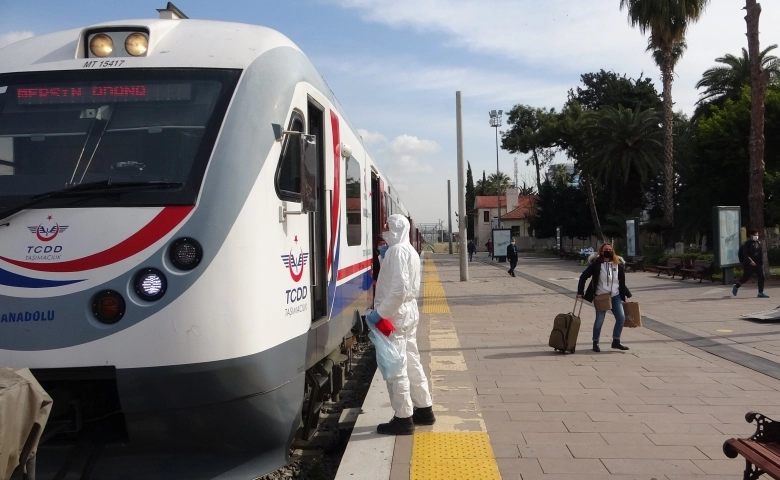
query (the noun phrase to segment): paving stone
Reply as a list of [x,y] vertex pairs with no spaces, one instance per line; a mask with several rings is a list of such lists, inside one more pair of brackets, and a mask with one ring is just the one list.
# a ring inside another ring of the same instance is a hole
[[544,433],[531,432],[523,434],[527,444],[548,444],[565,445],[569,446],[574,445],[606,445],[605,441],[598,433]]
[[666,460],[644,459],[603,459],[602,461],[610,473],[621,474],[626,474],[649,473],[654,474],[658,473],[663,474],[678,474],[682,473],[689,474],[705,474],[700,468],[690,460]]
[[575,458],[627,459],[709,459],[706,455],[694,446],[631,446],[609,445],[572,445],[567,446]]
[[575,473],[584,474],[590,474],[609,473],[600,460],[592,459],[543,458],[539,458],[539,462],[544,473],[547,474]]

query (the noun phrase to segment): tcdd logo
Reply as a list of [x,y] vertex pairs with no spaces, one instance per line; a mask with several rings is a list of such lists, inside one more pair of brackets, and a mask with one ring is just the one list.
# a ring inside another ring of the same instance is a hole
[[304,287],[299,287],[287,290],[286,289],[287,299],[287,303],[294,303],[300,300],[306,299],[308,291],[307,286],[302,286]]
[[[299,282],[303,275],[304,267],[308,260],[308,253],[302,251],[302,250],[299,246],[298,249],[299,252],[296,258],[291,249],[289,254],[281,255],[284,265],[288,270],[291,277],[295,282]],[[294,242],[297,244],[298,240],[296,234]]]
[[60,233],[65,231],[69,226],[61,226],[57,223],[52,221],[53,216],[48,215],[46,224],[42,223],[37,226],[28,226],[28,229],[37,236],[38,240],[45,242],[52,241]]

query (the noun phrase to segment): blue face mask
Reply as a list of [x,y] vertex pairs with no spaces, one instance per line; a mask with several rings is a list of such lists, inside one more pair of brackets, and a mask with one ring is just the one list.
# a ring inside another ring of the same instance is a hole
[[381,259],[382,257],[383,259],[388,248],[388,245],[384,245],[379,247],[379,251]]

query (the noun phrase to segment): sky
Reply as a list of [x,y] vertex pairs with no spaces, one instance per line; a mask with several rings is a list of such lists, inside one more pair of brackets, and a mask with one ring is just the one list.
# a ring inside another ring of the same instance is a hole
[[[496,129],[489,125],[489,110],[509,110],[517,104],[561,109],[570,90],[580,85],[580,75],[602,69],[635,78],[650,77],[661,92],[660,72],[645,49],[648,39],[628,23],[626,12],[619,9],[619,0],[228,0],[221,1],[178,0],[173,3],[190,18],[222,20],[262,25],[278,30],[297,44],[323,75],[375,159],[390,178],[417,223],[448,223],[447,180],[451,181],[453,229],[457,229],[455,213],[458,209],[457,197],[456,91],[462,91],[464,158],[470,163],[475,181],[496,172]],[[42,0],[0,0],[0,47],[31,36],[113,20],[157,17],[156,8],[164,8],[166,1],[136,0],[130,3],[87,0],[72,2]],[[747,46],[743,0],[712,0],[700,20],[690,27],[687,37],[688,48],[677,67],[673,91],[675,110],[691,115],[699,93],[694,86],[705,70],[716,65],[715,59],[729,53],[737,55]],[[762,0],[761,48],[780,43],[780,0]],[[519,183],[535,184],[535,171],[526,165],[527,155],[498,151],[498,169],[514,180],[516,161]],[[508,129],[505,116],[498,133]],[[567,161],[561,154],[555,161]]]

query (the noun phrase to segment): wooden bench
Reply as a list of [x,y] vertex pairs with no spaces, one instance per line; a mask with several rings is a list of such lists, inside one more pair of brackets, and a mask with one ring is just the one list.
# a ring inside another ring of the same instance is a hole
[[667,261],[665,266],[659,266],[655,267],[658,271],[657,277],[663,272],[667,274],[667,276],[671,274],[672,278],[677,274],[682,267],[683,264],[681,258],[669,258]]
[[635,256],[631,257],[630,261],[626,262],[626,273],[630,267],[636,272],[640,268],[643,272],[645,271],[644,260],[644,256]]
[[688,267],[678,269],[682,276],[683,281],[688,275],[695,280],[698,274],[699,278],[699,283],[701,283],[704,277],[708,276],[714,283],[713,272],[714,274],[713,261],[705,260],[695,260],[689,269]]
[[566,259],[570,259],[573,252],[572,253],[571,249],[565,248],[567,249],[560,250],[559,253],[559,258],[562,260]]
[[748,412],[745,417],[747,422],[751,423],[756,420],[757,426],[756,432],[750,437],[746,439],[734,438],[727,440],[723,445],[724,454],[731,459],[741,455],[746,459],[746,467],[744,471],[743,480],[755,480],[766,473],[776,480],[780,480],[780,424],[757,412]]

